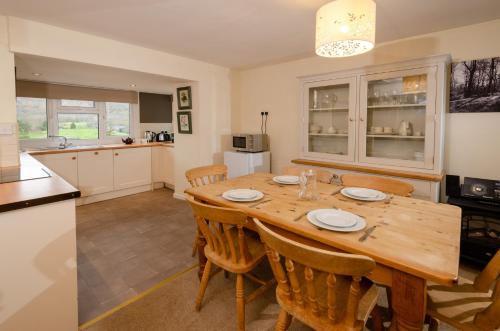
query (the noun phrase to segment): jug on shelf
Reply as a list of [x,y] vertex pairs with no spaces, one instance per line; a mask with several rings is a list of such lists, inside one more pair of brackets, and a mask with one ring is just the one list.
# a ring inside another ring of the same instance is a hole
[[411,122],[402,120],[404,121],[401,121],[398,132],[400,136],[411,136],[412,134],[412,127]]

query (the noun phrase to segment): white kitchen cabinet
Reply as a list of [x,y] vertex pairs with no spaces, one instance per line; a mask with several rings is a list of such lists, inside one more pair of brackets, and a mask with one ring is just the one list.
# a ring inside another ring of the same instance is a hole
[[58,153],[56,154],[47,154],[37,158],[39,161],[52,171],[64,179],[69,183],[75,187],[78,187],[78,158],[77,153]]
[[369,168],[368,173],[387,174],[397,172],[403,178],[433,178],[424,180],[431,184],[426,196],[438,197],[440,177],[443,173],[444,145],[444,116],[447,106],[447,72],[450,56],[444,55],[397,63],[373,66],[321,75],[301,77],[302,95],[302,126],[300,158],[293,163],[322,166],[337,169],[349,168],[361,172]]
[[165,183],[173,186],[175,178],[174,177],[175,174],[174,169],[175,162],[174,155],[174,148],[165,146],[162,146],[162,166],[164,173],[164,181]]
[[174,185],[174,148],[167,146],[156,146],[152,148],[152,179],[154,183],[164,183],[170,185]]
[[87,151],[78,153],[78,186],[82,196],[86,196],[114,191],[113,158],[113,150],[100,150],[98,151]]
[[152,167],[151,162],[151,147],[139,147],[141,148],[113,149],[114,189],[117,190],[131,188],[139,186],[151,184],[152,179],[151,172]]
[[306,137],[304,144],[303,151],[305,156],[314,158],[314,157],[345,161],[354,161],[356,130],[355,118],[356,114],[356,77],[349,77],[345,78],[338,78],[304,83],[304,118]]

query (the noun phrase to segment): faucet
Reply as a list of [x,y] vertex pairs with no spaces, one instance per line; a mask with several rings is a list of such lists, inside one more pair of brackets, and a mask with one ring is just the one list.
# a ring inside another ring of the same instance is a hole
[[50,135],[49,138],[63,138],[64,140],[64,142],[59,144],[59,149],[63,149],[67,148],[67,147],[72,145],[71,143],[67,143],[67,138],[64,136],[54,135]]

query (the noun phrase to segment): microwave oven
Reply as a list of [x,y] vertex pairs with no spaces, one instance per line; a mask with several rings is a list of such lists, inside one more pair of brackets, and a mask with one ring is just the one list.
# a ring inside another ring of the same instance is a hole
[[251,153],[267,151],[269,150],[268,138],[267,134],[234,134],[232,137],[232,146],[235,150],[243,152],[251,152]]

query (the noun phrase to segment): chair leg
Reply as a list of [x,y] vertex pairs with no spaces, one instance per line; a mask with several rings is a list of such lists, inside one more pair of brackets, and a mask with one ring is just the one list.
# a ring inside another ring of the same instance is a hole
[[429,331],[438,331],[439,325],[439,321],[436,319],[432,317],[430,317],[429,326]]
[[192,250],[192,255],[190,256],[195,257],[196,253],[197,253],[198,245],[198,235],[196,235],[194,240]]
[[244,286],[244,278],[243,274],[237,274],[236,281],[236,295],[237,317],[237,330],[242,331],[246,330],[245,329],[245,309]]
[[229,277],[229,272],[225,270],[224,271],[224,276],[227,280]]
[[375,331],[381,331],[384,329],[383,326],[382,313],[380,307],[377,305],[376,304],[372,311],[371,315],[372,321],[372,330]]
[[392,320],[393,313],[392,302],[392,290],[389,286],[385,287],[387,296],[388,304],[388,311],[387,309],[388,315],[388,320]]
[[198,312],[201,308],[201,304],[208,284],[209,277],[210,279],[211,268],[212,264],[210,260],[208,260],[205,266],[198,293],[196,299],[195,304],[195,308]]
[[282,308],[281,308],[277,322],[275,329],[275,331],[283,331],[287,330],[290,324],[291,324],[292,316],[286,312],[287,311]]

